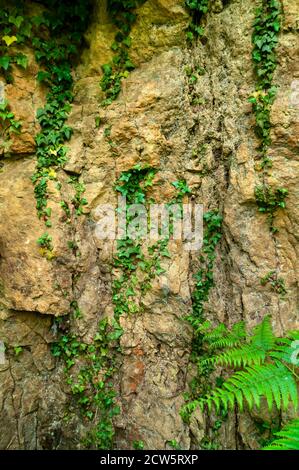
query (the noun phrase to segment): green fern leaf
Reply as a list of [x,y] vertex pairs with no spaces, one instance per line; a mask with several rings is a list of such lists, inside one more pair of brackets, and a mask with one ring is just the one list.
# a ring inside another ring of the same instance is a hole
[[262,449],[264,450],[299,450],[299,419],[295,419],[288,423],[286,425],[283,429],[274,435],[280,438],[275,440],[270,444]]
[[221,323],[220,325],[219,325],[211,331],[205,334],[203,338],[203,341],[211,343],[209,342],[212,342],[221,339],[228,331],[225,325]]
[[278,362],[274,364],[269,363],[260,365],[247,366],[244,371],[239,371],[234,374],[223,384],[222,388],[216,388],[212,393],[201,400],[201,407],[206,403],[210,409],[213,403],[219,410],[220,400],[225,410],[229,407],[233,408],[235,401],[239,404],[241,411],[245,401],[251,410],[254,405],[260,408],[260,397],[265,397],[269,408],[271,411],[274,401],[278,409],[286,409],[291,401],[295,409],[298,407],[298,395],[296,383],[293,375],[291,371],[281,363]]
[[265,316],[262,322],[255,327],[253,331],[253,335],[251,339],[251,344],[256,347],[263,350],[268,351],[272,349],[275,343],[276,338],[273,333],[270,316]]
[[237,348],[232,349],[211,357],[207,358],[202,361],[203,364],[211,363],[226,366],[230,366],[239,367],[248,365],[259,364],[264,362],[266,356],[265,351],[257,348],[250,345],[245,344]]

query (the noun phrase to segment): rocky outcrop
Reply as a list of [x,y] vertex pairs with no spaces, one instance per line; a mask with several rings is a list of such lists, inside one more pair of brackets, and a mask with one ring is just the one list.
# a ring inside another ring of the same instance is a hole
[[[192,191],[193,200],[204,205],[204,209],[220,209],[224,216],[223,237],[218,247],[214,271],[215,283],[205,309],[207,318],[230,324],[243,318],[252,327],[267,313],[271,313],[275,329],[279,334],[298,326],[298,115],[299,111],[298,8],[296,0],[283,0],[285,16],[278,51],[279,64],[274,80],[279,86],[271,117],[273,125],[270,152],[274,162],[269,182],[289,189],[286,211],[278,212],[275,222],[279,230],[275,237],[270,233],[265,216],[257,211],[254,192],[258,179],[254,117],[248,97],[255,87],[251,57],[251,36],[255,5],[253,0],[217,1],[205,19],[205,36],[194,45],[186,45],[184,30],[190,21],[182,0],[147,0],[138,10],[137,20],[132,30],[131,57],[137,67],[123,83],[121,95],[104,110],[98,105],[103,97],[99,84],[102,64],[110,60],[114,30],[101,1],[96,3],[94,16],[86,36],[88,44],[75,71],[75,97],[69,121],[74,130],[68,152],[69,160],[59,174],[66,200],[72,197],[72,188],[66,183],[70,175],[78,175],[86,187],[85,196],[88,202],[84,215],[67,224],[55,183],[50,185],[52,226],[49,230],[55,247],[51,262],[41,256],[36,240],[44,231],[43,224],[37,217],[31,176],[35,168],[34,137],[38,127],[34,114],[44,101],[45,90],[35,83],[37,68],[32,55],[27,71],[17,73],[14,85],[5,85],[4,91],[16,116],[23,121],[22,133],[13,140],[10,157],[0,160],[0,338],[8,347],[5,364],[0,366],[0,423],[5,432],[0,434],[0,449],[44,449],[79,448],[90,423],[72,408],[72,401],[61,363],[51,356],[50,347],[57,334],[53,318],[68,314],[70,301],[75,298],[84,316],[74,322],[77,333],[88,342],[96,330],[100,319],[113,315],[112,292],[114,243],[100,240],[96,236],[96,208],[101,204],[117,202],[114,184],[121,173],[139,162],[158,169],[151,194],[160,202],[169,202],[174,192],[171,182],[184,178]],[[116,448],[131,448],[134,441],[143,441],[146,449],[165,449],[175,439],[183,449],[198,447],[206,425],[200,413],[194,415],[189,427],[179,416],[193,371],[189,361],[193,333],[183,318],[190,312],[193,275],[198,268],[198,252],[186,252],[181,242],[172,242],[169,246],[171,257],[163,259],[164,274],[154,280],[151,291],[138,297],[143,313],[120,317],[122,329],[120,366],[114,379],[121,413],[115,418]],[[232,416],[222,427],[218,437],[223,448],[251,448],[257,444],[253,419],[248,416]],[[287,294],[283,299],[268,286],[261,286],[260,278],[274,269],[285,281]],[[65,246],[68,239],[75,239],[80,256]],[[104,130],[111,126],[110,138],[116,147],[113,153]],[[196,76],[196,82],[190,83],[190,73]],[[17,347],[23,348],[21,354],[15,353]],[[100,126],[96,124],[96,116],[100,116]]]

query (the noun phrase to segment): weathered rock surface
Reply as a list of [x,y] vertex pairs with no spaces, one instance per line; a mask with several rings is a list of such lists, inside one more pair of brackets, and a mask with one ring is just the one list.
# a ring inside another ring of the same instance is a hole
[[[189,20],[182,0],[147,0],[138,12],[138,19],[132,30],[132,58],[137,67],[124,82],[120,97],[104,111],[99,105],[102,96],[99,85],[102,64],[110,60],[114,30],[108,19],[103,2],[97,2],[94,18],[86,36],[89,44],[75,73],[75,98],[68,124],[75,129],[69,145],[69,160],[60,176],[66,198],[71,198],[72,189],[66,182],[69,174],[78,174],[86,187],[88,217],[76,218],[74,235],[64,222],[59,195],[54,185],[50,187],[53,227],[49,229],[55,245],[54,259],[50,262],[40,255],[36,240],[44,231],[43,223],[37,219],[31,176],[34,170],[34,136],[37,131],[35,111],[44,101],[44,92],[35,83],[36,66],[33,61],[26,72],[17,76],[15,85],[6,86],[5,91],[15,113],[24,122],[22,135],[13,139],[12,158],[0,160],[0,339],[9,346],[6,363],[0,366],[0,424],[7,433],[0,433],[0,449],[79,448],[87,424],[74,414],[67,420],[70,399],[61,364],[55,362],[50,352],[50,345],[56,338],[51,318],[68,313],[70,300],[75,296],[84,316],[77,324],[77,332],[88,341],[96,330],[98,321],[106,315],[112,315],[111,274],[114,245],[97,239],[95,235],[96,208],[101,203],[117,203],[113,185],[120,173],[138,163],[149,164],[159,170],[154,183],[153,194],[159,202],[168,202],[174,193],[170,182],[184,178],[192,190],[194,200],[208,209],[220,208],[224,216],[223,237],[217,251],[215,267],[215,284],[205,309],[209,319],[230,324],[244,318],[251,327],[269,312],[278,333],[298,327],[298,228],[299,218],[298,193],[299,71],[298,6],[296,0],[284,0],[285,19],[278,52],[279,66],[274,78],[280,89],[272,110],[272,143],[270,151],[274,163],[270,181],[289,190],[287,209],[276,216],[279,232],[275,238],[270,234],[265,216],[257,212],[253,190],[259,178],[255,160],[257,143],[254,131],[254,117],[247,99],[254,88],[251,54],[251,30],[256,2],[252,0],[219,1],[207,16],[204,39],[195,46],[186,47],[184,30]],[[193,416],[190,427],[183,423],[179,411],[184,402],[183,393],[188,389],[189,361],[192,333],[182,318],[190,311],[193,276],[198,264],[198,252],[185,252],[181,243],[170,245],[171,258],[163,260],[166,273],[155,281],[152,290],[140,300],[144,311],[136,316],[122,317],[122,365],[115,379],[121,413],[115,420],[117,448],[131,448],[135,440],[143,440],[145,448],[164,449],[175,439],[183,449],[200,446],[206,424],[200,412]],[[252,418],[232,416],[222,427],[218,437],[224,448],[249,448],[257,445]],[[286,281],[287,295],[282,299],[267,286],[261,286],[260,278],[273,269]],[[75,236],[81,255],[77,258],[64,244],[71,236]],[[111,125],[111,139],[116,145],[116,155],[112,154],[104,132],[106,125]],[[190,85],[187,70],[203,69],[196,84]],[[23,353],[16,357],[12,352],[15,346],[23,347]],[[102,125],[96,128],[95,119],[100,113]]]

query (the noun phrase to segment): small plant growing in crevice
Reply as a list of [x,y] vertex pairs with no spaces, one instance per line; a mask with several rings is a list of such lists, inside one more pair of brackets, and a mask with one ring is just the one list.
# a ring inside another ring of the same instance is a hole
[[52,236],[50,236],[47,232],[38,238],[37,243],[38,244],[40,248],[39,250],[40,254],[48,260],[50,261],[51,260],[55,257],[53,253],[53,249],[54,249],[52,242]]
[[144,442],[141,440],[137,440],[133,441],[133,448],[136,450],[143,450],[144,448]]
[[255,194],[256,202],[259,208],[259,212],[267,214],[270,228],[271,232],[275,233],[279,230],[274,226],[274,219],[276,214],[279,209],[284,209],[286,206],[285,198],[286,199],[288,195],[288,190],[284,188],[279,188],[273,189],[269,185],[263,185],[255,186]]
[[18,357],[22,354],[24,350],[22,346],[14,346],[13,351],[14,349],[14,354],[17,358]]
[[272,270],[273,271],[270,271],[264,276],[260,279],[260,282],[262,286],[269,284],[274,292],[278,293],[279,295],[283,297],[285,296],[287,292],[284,279],[280,277],[278,277],[276,271]]

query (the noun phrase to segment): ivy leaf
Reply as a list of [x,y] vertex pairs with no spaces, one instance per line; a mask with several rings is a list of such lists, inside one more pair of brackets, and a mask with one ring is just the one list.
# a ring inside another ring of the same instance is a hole
[[21,16],[20,16],[12,17],[14,16],[9,16],[9,22],[13,24],[14,24],[19,30],[20,26],[24,20],[25,19]]
[[111,48],[113,51],[117,51],[119,47],[118,43],[117,42],[113,42],[111,46]]
[[33,22],[35,26],[39,27],[40,25],[44,23],[45,20],[43,16],[35,16],[32,18],[32,22]]
[[6,44],[8,47],[12,44],[17,41],[17,37],[15,36],[10,36],[6,35],[2,37],[2,39]]
[[3,69],[7,71],[9,67],[10,63],[10,59],[11,60],[9,56],[3,56],[1,57],[0,58],[0,68],[2,67]]
[[37,80],[40,82],[47,80],[50,76],[49,72],[41,71],[39,71],[37,75]]
[[26,55],[22,54],[18,54],[16,57],[16,61],[17,65],[21,66],[22,68],[26,69],[28,65],[28,57]]
[[276,32],[279,32],[280,30],[280,23],[279,21],[275,21],[274,23],[273,21],[273,27]]
[[123,40],[123,44],[127,46],[128,47],[132,46],[131,45],[131,41],[132,42],[130,37],[129,36],[127,37]]
[[105,75],[111,75],[112,71],[112,67],[108,64],[104,64],[103,66],[102,64],[102,69]]
[[261,55],[259,51],[253,51],[253,54],[252,55],[254,60],[259,62],[260,60],[261,62]]
[[135,65],[132,63],[130,59],[126,60],[125,64],[125,68],[128,70],[130,70],[135,69]]

